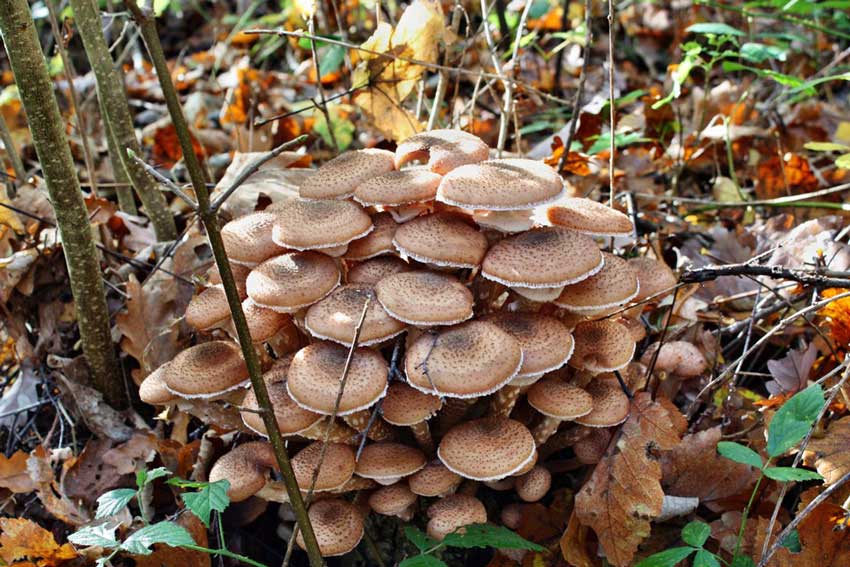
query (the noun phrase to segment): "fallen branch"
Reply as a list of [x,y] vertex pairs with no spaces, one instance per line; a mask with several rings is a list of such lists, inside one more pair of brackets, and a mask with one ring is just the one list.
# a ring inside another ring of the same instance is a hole
[[680,283],[701,283],[714,280],[721,277],[762,276],[795,281],[803,285],[814,287],[818,289],[831,288],[850,288],[850,273],[825,270],[821,271],[808,269],[788,268],[778,266],[741,263],[737,264],[714,265],[697,268],[686,268],[680,275]]

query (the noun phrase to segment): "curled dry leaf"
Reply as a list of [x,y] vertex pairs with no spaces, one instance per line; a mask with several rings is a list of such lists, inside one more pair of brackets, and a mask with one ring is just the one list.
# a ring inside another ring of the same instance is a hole
[[814,466],[820,475],[824,477],[824,483],[828,485],[832,484],[850,471],[850,433],[850,416],[840,419],[830,424],[824,437],[811,439],[804,453],[804,463],[809,466]]
[[37,524],[27,519],[5,518],[0,518],[0,558],[5,564],[28,565],[37,565],[41,567],[55,567],[77,557],[77,553],[70,544],[59,545],[52,534]]
[[[310,164],[309,155],[286,151],[264,164],[230,196],[222,207],[223,211],[229,213],[234,218],[245,215],[255,210],[260,196],[268,197],[273,203],[289,198],[298,196],[298,187],[314,171],[306,168]],[[224,175],[212,192],[211,197],[214,201],[232,185],[237,176],[255,160],[263,155],[263,152],[236,152]]]
[[126,292],[128,296],[126,311],[116,314],[116,326],[122,337],[120,343],[121,349],[141,363],[145,347],[150,342],[153,330],[146,325],[146,298],[141,285],[135,276],[131,274],[126,285]]

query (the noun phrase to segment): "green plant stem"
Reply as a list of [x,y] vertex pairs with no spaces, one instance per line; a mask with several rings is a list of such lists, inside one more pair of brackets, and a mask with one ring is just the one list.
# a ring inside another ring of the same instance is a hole
[[763,465],[758,479],[754,487],[748,502],[742,514],[740,526],[733,557],[738,555],[743,541],[744,532],[749,514],[753,505],[762,481],[765,478],[764,471],[769,465],[772,459],[768,459]]
[[158,77],[168,109],[178,137],[197,200],[199,209],[198,213],[205,227],[220,275],[249,375],[269,438],[275,454],[292,507],[303,535],[306,550],[312,567],[321,567],[324,563],[282,438],[262,374],[259,360],[252,341],[230,265],[220,233],[217,215],[212,208],[203,170],[192,144],[189,128],[170,74],[159,38],[155,19],[148,13],[143,12],[135,0],[124,0],[124,4],[132,14],[140,30]]
[[268,567],[264,564],[256,561],[248,557],[235,553],[223,548],[217,549],[206,548],[201,546],[191,545],[182,545],[180,547],[213,555],[218,555],[230,558],[255,567]]
[[3,0],[0,4],[0,31],[15,78],[56,217],[68,270],[71,289],[74,298],[83,351],[91,371],[92,385],[102,393],[106,402],[114,406],[123,406],[126,402],[121,374],[110,333],[110,325],[100,267],[87,212],[76,173],[75,165],[64,130],[64,122],[55,98],[47,67],[27,0]]

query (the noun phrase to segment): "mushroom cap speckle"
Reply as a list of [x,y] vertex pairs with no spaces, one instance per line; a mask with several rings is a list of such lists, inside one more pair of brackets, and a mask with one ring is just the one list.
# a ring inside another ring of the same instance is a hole
[[457,167],[467,164],[479,162],[487,159],[489,155],[489,147],[484,141],[472,134],[459,130],[441,129],[415,134],[398,144],[395,154],[395,161],[397,169],[410,161],[427,159],[428,169],[439,174],[445,174]]
[[543,379],[531,386],[527,393],[527,398],[530,405],[538,411],[546,416],[565,421],[575,419],[591,412],[593,408],[593,401],[591,395],[584,390],[573,385],[554,379]]
[[652,297],[655,302],[660,301],[663,296],[662,292],[671,292],[677,283],[677,278],[669,267],[664,263],[654,259],[646,257],[630,258],[629,263],[637,273],[640,288],[635,300],[640,301]]
[[[296,403],[308,410],[327,415],[333,414],[341,379],[348,355],[349,349],[338,344],[327,342],[318,342],[301,349],[296,353],[287,375],[287,388],[290,395]],[[388,367],[381,353],[365,348],[359,348],[354,351],[337,415],[344,416],[369,407],[384,396],[387,387]]]
[[399,252],[418,261],[452,268],[473,268],[478,266],[484,258],[488,247],[487,238],[473,226],[456,215],[444,213],[436,213],[415,218],[399,226],[396,232],[393,242]]
[[629,399],[617,383],[596,379],[585,388],[591,396],[593,401],[593,410],[586,415],[575,419],[576,423],[590,427],[609,427],[620,424],[628,418],[630,406]]
[[373,511],[379,514],[391,516],[403,513],[406,509],[415,503],[417,499],[417,495],[412,492],[408,486],[407,482],[402,481],[394,484],[382,487],[372,493],[369,497],[368,502]]
[[465,321],[473,316],[474,299],[472,293],[458,279],[451,275],[427,271],[411,271],[394,274],[381,279],[376,285],[377,299],[389,315],[406,323],[418,326],[451,325]]
[[455,206],[468,209],[485,209],[493,211],[522,210],[529,209],[554,201],[561,195],[564,186],[563,181],[554,169],[541,161],[518,158],[504,158],[491,160],[459,167],[444,176],[440,184],[437,194],[437,200]]
[[537,465],[525,474],[516,479],[515,487],[517,494],[523,501],[530,502],[535,502],[543,498],[548,492],[551,486],[552,476],[550,472],[545,467]]
[[153,405],[165,405],[180,398],[168,390],[164,381],[165,371],[169,363],[165,363],[150,374],[143,380],[139,387],[139,395],[141,400],[145,403]]
[[423,392],[461,398],[479,397],[494,392],[515,377],[522,363],[522,353],[519,343],[495,324],[484,321],[472,321],[436,332],[424,333],[409,346],[405,359],[405,370],[410,385]]
[[413,268],[407,263],[395,256],[382,256],[359,263],[350,268],[347,279],[349,283],[368,284],[376,285],[383,278],[393,274],[412,270]]
[[441,496],[453,492],[462,481],[462,477],[449,469],[438,459],[427,464],[424,468],[407,478],[410,489],[416,494],[421,496],[430,497]]
[[229,319],[230,312],[223,285],[214,285],[205,289],[191,299],[185,312],[186,322],[191,326],[202,331],[212,329]]
[[391,424],[399,426],[410,426],[428,420],[441,408],[442,404],[439,397],[421,392],[402,382],[394,382],[389,387],[386,396],[381,405],[381,409],[384,420]]
[[245,316],[251,338],[254,343],[262,343],[272,338],[292,320],[289,315],[261,306],[248,297],[242,303],[243,312]]
[[691,378],[699,376],[704,372],[708,364],[702,352],[693,344],[687,341],[672,341],[662,344],[659,352],[659,343],[655,343],[649,346],[641,359],[642,365],[650,366],[657,350],[658,352],[654,367],[655,370],[661,370],[683,378]]
[[[243,300],[247,297],[246,284],[246,280],[252,269],[251,267],[231,262],[229,262],[231,270],[237,289],[240,299]],[[210,285],[218,285],[222,284],[220,274],[216,265],[212,265],[207,272],[207,280]]]
[[260,211],[249,214],[226,223],[221,229],[221,235],[228,258],[231,262],[248,266],[254,266],[270,258],[282,253],[286,250],[272,241],[272,229],[276,216],[273,212],[265,211]]
[[394,154],[386,150],[371,148],[345,152],[325,163],[303,182],[299,188],[299,193],[302,198],[309,199],[343,199],[351,196],[358,185],[371,178],[394,170]]
[[576,232],[554,227],[547,227],[532,230],[505,238],[492,246],[488,251],[482,263],[482,275],[486,278],[510,286],[518,286],[532,288],[551,288],[578,282],[595,274],[602,269],[604,262],[602,254],[591,237]]
[[[317,540],[320,551],[323,557],[339,556],[348,553],[355,548],[363,537],[364,529],[363,517],[360,512],[353,504],[341,499],[327,499],[317,501],[311,505],[308,514],[311,523]],[[296,541],[303,550],[305,545],[301,531],[296,535]]]
[[[351,479],[354,473],[356,464],[354,449],[349,445],[338,443],[328,443],[324,452],[324,457],[321,463],[315,485],[315,492],[327,491],[339,488]],[[309,490],[312,485],[314,476],[322,455],[323,443],[318,441],[309,445],[297,453],[291,460],[292,466],[299,488],[303,491]]]
[[356,472],[358,476],[375,480],[379,482],[408,476],[422,469],[426,463],[425,455],[420,449],[395,442],[377,442],[365,446],[357,463]]
[[[286,386],[286,377],[292,358],[291,354],[277,361],[263,376],[281,434],[285,436],[297,434],[306,430],[316,424],[322,419],[322,415],[302,408],[289,396]],[[249,411],[242,411],[242,420],[247,427],[263,437],[268,435],[261,415],[257,413],[259,405],[253,388],[248,391],[242,403],[242,407]]]
[[487,519],[486,509],[478,499],[472,496],[461,494],[452,494],[441,499],[428,508],[427,513],[430,518],[427,527],[427,532],[429,536],[439,541],[449,534],[457,531],[466,525],[486,523]]
[[629,302],[637,296],[639,289],[637,274],[628,261],[609,253],[603,253],[604,259],[604,266],[598,273],[580,282],[566,286],[554,303],[560,307],[576,312],[584,313],[619,307]]
[[398,225],[391,214],[384,212],[372,215],[373,230],[363,237],[350,242],[344,256],[346,260],[363,261],[384,254],[395,254],[393,239]]
[[573,331],[575,346],[574,354],[570,360],[570,366],[594,372],[609,372],[623,368],[631,362],[635,349],[635,343],[632,339],[628,329],[621,324],[609,319],[594,321],[586,321],[578,323]]
[[298,250],[328,249],[338,247],[365,236],[373,230],[372,220],[366,212],[357,204],[350,201],[312,201],[292,199],[271,206],[275,216],[272,232],[272,240],[280,246]]
[[511,475],[524,467],[535,456],[535,443],[531,433],[526,426],[517,421],[502,417],[488,417],[460,423],[448,431],[439,444],[438,456],[445,466],[454,472],[466,478],[483,481],[500,479]]
[[268,478],[268,473],[277,467],[274,452],[270,444],[264,441],[256,441],[242,444],[236,447],[218,459],[209,472],[209,482],[216,482],[227,478],[230,484],[227,494],[232,502],[238,502],[248,499],[264,486]]
[[248,382],[248,371],[238,345],[232,342],[219,340],[198,344],[179,353],[166,367],[163,379],[168,390],[183,398],[212,398],[243,386]]
[[297,252],[282,255],[264,262],[252,271],[247,280],[247,288],[248,296],[261,306],[281,312],[289,313],[311,304],[326,296],[339,284],[340,273],[335,261],[326,255],[315,252]]
[[423,168],[411,168],[405,170],[389,172],[369,179],[360,184],[355,191],[354,196],[355,200],[365,206],[400,206],[420,202],[432,200],[435,196],[442,177],[440,175]]
[[380,343],[403,332],[406,327],[404,323],[390,316],[378,301],[373,286],[366,284],[346,284],[337,288],[325,298],[314,304],[308,309],[305,318],[305,326],[313,336],[347,345],[351,345],[365,305],[369,301],[358,344],[364,346]]
[[604,204],[585,198],[566,198],[559,201],[557,205],[547,209],[547,218],[553,225],[560,226],[583,233],[598,236],[633,236],[635,229],[631,219],[623,213]]
[[572,335],[567,327],[554,317],[530,312],[498,312],[483,319],[493,323],[518,341],[522,350],[523,360],[517,379],[538,375],[555,370],[566,364],[572,355],[574,348],[574,343]]

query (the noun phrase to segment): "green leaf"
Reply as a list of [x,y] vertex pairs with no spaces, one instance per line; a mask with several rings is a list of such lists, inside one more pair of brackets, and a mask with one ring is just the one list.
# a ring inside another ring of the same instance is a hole
[[823,480],[822,476],[816,472],[805,469],[790,467],[770,467],[764,470],[764,475],[771,479],[784,482],[789,481]]
[[761,468],[763,464],[762,459],[755,451],[743,445],[734,442],[720,441],[717,445],[717,450],[719,454],[733,461],[740,463],[749,465],[757,469]]
[[[333,133],[340,150],[343,151],[349,147],[353,140],[353,135],[356,128],[351,120],[343,116],[340,105],[336,104],[329,104],[327,108]],[[319,134],[323,140],[328,146],[332,147],[333,143],[328,126],[328,123],[323,112],[317,108],[313,114],[314,123],[313,126],[313,131]]]
[[730,564],[730,567],[755,567],[755,563],[752,558],[746,556],[738,555],[735,556]]
[[772,458],[783,454],[799,442],[811,428],[818,416],[825,402],[823,391],[819,385],[815,384],[796,394],[783,405],[776,413],[770,423],[768,434],[767,452]]
[[800,539],[798,530],[794,528],[782,542],[781,545],[786,548],[793,553],[798,553],[802,551],[802,547]]
[[836,151],[845,152],[850,151],[850,146],[842,144],[829,142],[808,142],[803,146],[808,150],[824,152],[832,152]]
[[79,546],[86,547],[96,546],[106,548],[114,548],[119,546],[119,542],[115,540],[114,533],[117,525],[110,526],[107,522],[103,524],[90,526],[83,528],[68,536],[68,540],[72,543]]
[[492,547],[498,549],[522,549],[543,552],[546,548],[527,540],[505,527],[486,524],[475,524],[464,527],[464,533],[453,533],[446,536],[442,542],[447,546],[463,548],[486,547]]
[[143,488],[147,484],[157,479],[172,474],[164,467],[158,467],[158,468],[148,471],[144,469],[136,472],[136,483],[139,489]]
[[422,554],[408,558],[399,563],[399,567],[448,567],[446,563],[434,556]]
[[684,542],[694,547],[700,548],[704,545],[711,533],[711,529],[709,525],[700,521],[692,521],[683,527],[681,534]]
[[722,66],[725,71],[748,71],[754,73],[759,77],[771,79],[785,86],[802,89],[811,94],[815,94],[814,89],[809,86],[807,87],[804,81],[797,77],[767,69],[762,69],[737,63],[732,61],[725,61]]
[[125,489],[117,489],[109,491],[101,495],[97,500],[97,509],[95,518],[98,519],[113,515],[124,509],[136,494],[137,490],[124,488]]
[[182,494],[183,501],[187,508],[199,518],[208,529],[210,525],[210,516],[213,509],[221,513],[226,509],[230,502],[227,492],[230,487],[230,482],[226,479],[211,483],[207,483],[196,492],[191,492]]
[[850,153],[838,157],[835,162],[836,166],[843,169],[850,169]]
[[665,98],[655,102],[652,106],[652,109],[657,109],[661,107],[680,96],[682,86],[689,76],[693,69],[698,67],[703,63],[700,57],[702,50],[702,46],[695,42],[688,42],[682,46],[684,53],[683,59],[672,73],[671,78],[673,82],[673,87],[670,93]]
[[721,567],[720,563],[715,555],[707,550],[701,549],[695,554],[693,562],[693,567]]
[[738,29],[723,23],[709,22],[692,24],[685,31],[690,33],[701,34],[725,35],[736,36],[745,36],[744,32]]
[[634,567],[673,567],[693,553],[695,549],[691,547],[676,547],[651,555],[639,563]]
[[419,529],[414,526],[409,525],[404,527],[404,531],[406,538],[414,544],[420,552],[424,552],[436,546],[439,542],[431,538]]
[[755,63],[762,63],[770,59],[774,59],[785,62],[788,50],[786,48],[758,43],[747,42],[742,45],[740,49],[740,54],[742,58]]
[[[625,133],[626,134],[620,133],[615,135],[615,148],[619,148],[624,147],[633,143],[644,142],[649,141],[649,139],[642,137],[640,133],[635,132]],[[592,145],[588,150],[587,154],[594,154],[610,148],[610,133],[606,132],[606,133],[599,135]]]
[[175,547],[187,545],[196,545],[194,540],[186,529],[176,523],[168,521],[165,521],[149,525],[142,528],[132,534],[125,540],[121,546],[124,550],[132,554],[145,555],[152,553],[151,546],[155,544],[160,543]]

